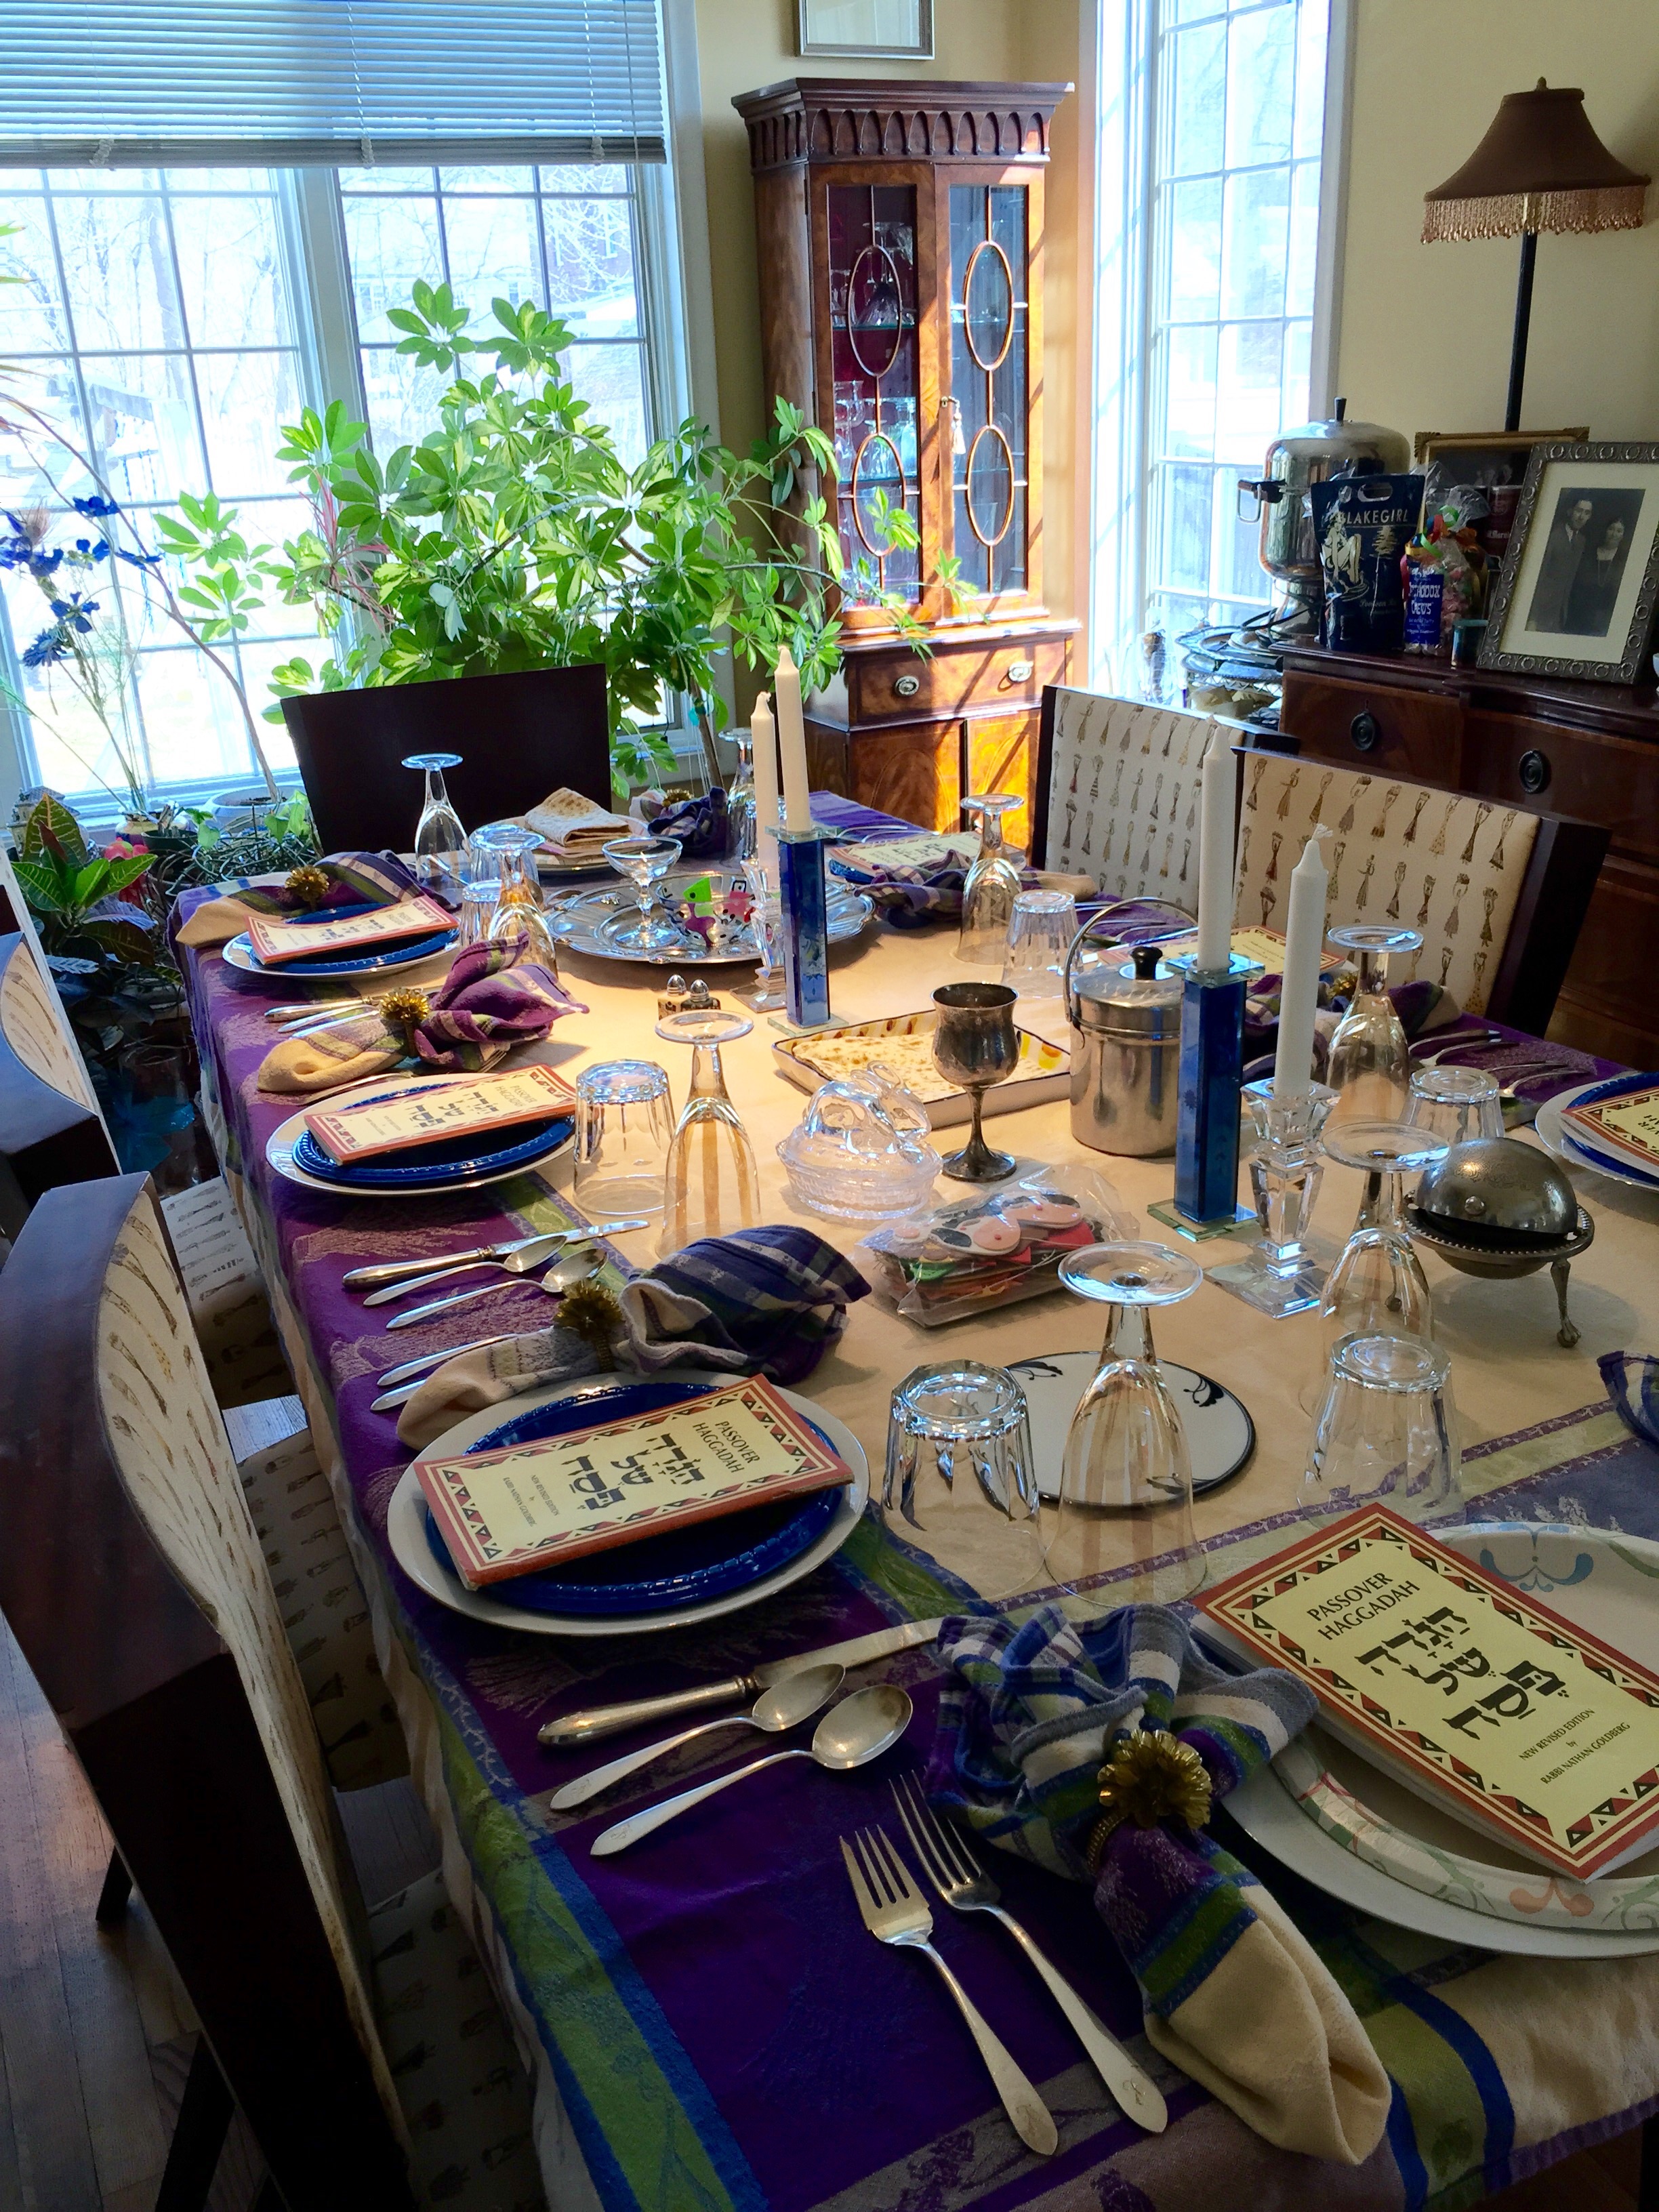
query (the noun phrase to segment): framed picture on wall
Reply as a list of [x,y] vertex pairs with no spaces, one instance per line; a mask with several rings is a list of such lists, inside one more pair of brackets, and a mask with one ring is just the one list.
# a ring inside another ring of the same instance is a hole
[[796,0],[797,52],[802,57],[828,58],[882,58],[930,60],[934,55],[933,0]]
[[1545,441],[1534,447],[1520,499],[1510,554],[1498,571],[1480,659],[1485,668],[1629,684],[1637,680],[1650,646],[1659,591],[1659,443]]
[[1425,475],[1425,515],[1432,515],[1443,507],[1454,490],[1470,487],[1482,496],[1489,512],[1472,520],[1480,545],[1489,559],[1501,560],[1506,553],[1533,447],[1544,442],[1583,442],[1589,437],[1587,425],[1547,431],[1466,433],[1418,432],[1413,442],[1414,464]]

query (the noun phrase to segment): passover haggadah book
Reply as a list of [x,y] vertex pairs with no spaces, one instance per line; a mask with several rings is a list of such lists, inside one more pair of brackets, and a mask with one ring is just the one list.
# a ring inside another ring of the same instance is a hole
[[1659,1678],[1384,1508],[1369,1507],[1333,1522],[1196,1599],[1229,1646],[1297,1674],[1317,1693],[1324,1722],[1424,1796],[1554,1869],[1582,1879],[1608,1871],[1647,1846],[1659,1821]]
[[372,953],[399,942],[439,932],[453,931],[456,923],[446,907],[424,894],[334,921],[313,916],[301,921],[250,915],[246,933],[257,957],[268,966],[332,952],[343,957],[356,953]]
[[1581,1134],[1592,1144],[1650,1175],[1659,1173],[1659,1085],[1619,1094],[1600,1100],[1567,1105],[1561,1115],[1571,1135]]
[[417,1459],[413,1468],[459,1576],[474,1589],[696,1522],[851,1481],[853,1473],[764,1378],[752,1377],[655,1411],[554,1437],[464,1456]]

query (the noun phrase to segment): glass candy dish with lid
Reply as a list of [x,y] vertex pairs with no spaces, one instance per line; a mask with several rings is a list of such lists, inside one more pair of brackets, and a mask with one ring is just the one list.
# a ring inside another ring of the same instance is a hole
[[940,1170],[940,1156],[930,1143],[927,1109],[908,1092],[872,1069],[824,1083],[815,1093],[799,1122],[777,1147],[796,1200],[811,1210],[836,1218],[889,1219],[908,1214],[924,1203]]

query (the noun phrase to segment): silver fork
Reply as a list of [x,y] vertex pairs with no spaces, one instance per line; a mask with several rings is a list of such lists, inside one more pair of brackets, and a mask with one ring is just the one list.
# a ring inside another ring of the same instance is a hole
[[910,1777],[891,1784],[897,1811],[927,1879],[944,1902],[960,1912],[988,1911],[1014,1937],[1055,1998],[1108,2088],[1128,2116],[1151,2132],[1162,2132],[1167,2124],[1167,2107],[1157,2086],[1116,2040],[1001,1903],[1000,1888],[980,1866],[965,1836],[943,1822],[926,1803]]
[[1034,2152],[1051,2155],[1058,2147],[1058,2132],[1050,2113],[1033,2087],[976,2008],[948,1964],[932,1944],[932,1913],[897,1851],[880,1827],[857,1835],[857,1856],[844,1837],[841,1847],[860,1914],[869,1932],[883,1943],[917,1948],[932,1960],[945,1979],[975,2041],[1008,2117],[1021,2141]]

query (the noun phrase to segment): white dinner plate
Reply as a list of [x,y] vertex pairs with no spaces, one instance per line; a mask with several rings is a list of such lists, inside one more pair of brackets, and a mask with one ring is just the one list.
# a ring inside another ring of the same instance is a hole
[[1543,1144],[1567,1165],[1580,1171],[1603,1176],[1609,1180],[1650,1193],[1659,1192],[1659,1179],[1631,1169],[1617,1166],[1586,1153],[1570,1133],[1563,1120],[1564,1110],[1589,1091],[1596,1090],[1611,1079],[1601,1078],[1555,1094],[1539,1106],[1534,1124]]
[[307,1115],[325,1103],[330,1109],[393,1091],[428,1089],[471,1079],[453,1073],[419,1077],[400,1077],[392,1071],[340,1091],[319,1093],[270,1133],[265,1146],[266,1161],[277,1174],[297,1186],[349,1202],[362,1199],[410,1199],[476,1189],[514,1176],[535,1173],[564,1156],[574,1144],[574,1124],[564,1139],[535,1159],[469,1179],[393,1188],[347,1187],[313,1175],[294,1160],[293,1148],[306,1130]]
[[[785,1389],[779,1393],[799,1414],[820,1429],[855,1478],[843,1488],[834,1518],[818,1540],[787,1565],[745,1589],[674,1611],[621,1617],[561,1616],[517,1607],[494,1595],[471,1590],[437,1561],[428,1538],[423,1493],[411,1468],[404,1472],[392,1498],[387,1521],[387,1540],[398,1565],[426,1594],[466,1617],[533,1634],[580,1638],[614,1638],[692,1626],[748,1608],[783,1590],[827,1561],[845,1544],[862,1515],[869,1489],[867,1462],[858,1439],[842,1420],[814,1402]],[[451,1456],[465,1452],[490,1431],[548,1403],[588,1391],[616,1389],[618,1380],[708,1383],[722,1379],[707,1369],[659,1370],[647,1376],[593,1376],[526,1394],[465,1418],[426,1448],[423,1456]]]
[[[1659,1850],[1651,1850],[1611,1875],[1581,1882],[1510,1853],[1409,1790],[1355,1749],[1314,1736],[1300,1740],[1224,1802],[1243,1829],[1293,1871],[1360,1911],[1431,1936],[1521,1955],[1593,1958],[1659,1951]],[[1565,1524],[1504,1522],[1435,1530],[1438,1539],[1648,1667],[1659,1666],[1659,1542]]]
[[[1239,1472],[1253,1455],[1256,1437],[1251,1416],[1231,1391],[1193,1370],[1166,1359],[1158,1364],[1166,1385],[1176,1401],[1188,1443],[1195,1494],[1200,1494]],[[1024,1390],[1030,1414],[1039,1492],[1045,1499],[1058,1499],[1063,1449],[1072,1416],[1101,1362],[1097,1352],[1077,1351],[1039,1355],[1008,1362],[1008,1369]]]

